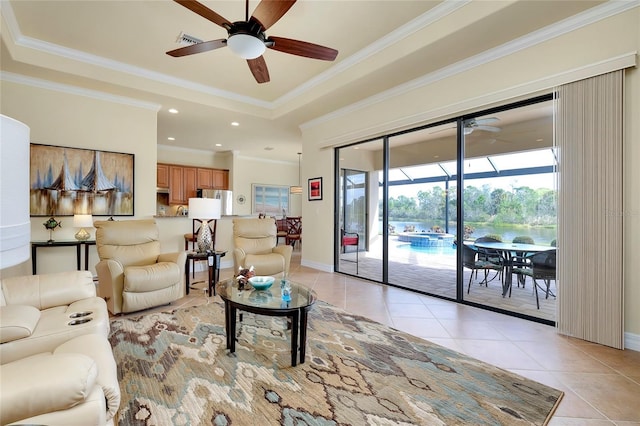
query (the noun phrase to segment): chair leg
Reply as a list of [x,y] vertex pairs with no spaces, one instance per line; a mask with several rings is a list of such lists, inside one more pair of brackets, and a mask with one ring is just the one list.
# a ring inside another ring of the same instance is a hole
[[[467,293],[469,294],[470,292],[470,288],[474,273],[474,270],[472,270],[470,274],[470,276],[468,284],[468,289]],[[476,275],[477,277],[477,270],[475,270]]]
[[539,303],[538,290],[538,284],[535,278],[533,278],[533,285],[535,292],[537,307],[537,309],[540,309]]

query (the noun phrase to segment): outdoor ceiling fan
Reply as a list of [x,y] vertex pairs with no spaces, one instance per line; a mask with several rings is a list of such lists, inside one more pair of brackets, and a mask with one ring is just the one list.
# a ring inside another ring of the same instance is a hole
[[465,120],[464,125],[464,134],[467,135],[471,134],[474,130],[482,130],[496,133],[501,131],[501,128],[493,126],[488,125],[489,123],[493,123],[500,120],[496,117],[490,117],[486,118],[474,119]]
[[[501,131],[501,128],[494,126],[490,126],[489,124],[500,120],[496,117],[488,117],[486,118],[481,118],[477,119],[475,118],[469,119],[464,121],[464,134],[468,135],[472,133],[476,130],[482,130],[496,133]],[[456,125],[451,127],[443,128],[430,133],[433,134],[454,129],[456,129]]]
[[169,56],[178,57],[210,51],[227,46],[236,54],[246,60],[253,75],[258,83],[264,83],[270,81],[267,65],[262,55],[267,48],[294,55],[323,60],[334,61],[339,51],[334,49],[303,41],[279,37],[266,36],[265,31],[273,25],[295,4],[296,0],[262,0],[249,18],[249,0],[246,0],[245,11],[245,21],[231,22],[197,1],[193,0],[173,0],[195,13],[224,28],[228,34],[228,39],[219,39],[198,43],[166,52]]

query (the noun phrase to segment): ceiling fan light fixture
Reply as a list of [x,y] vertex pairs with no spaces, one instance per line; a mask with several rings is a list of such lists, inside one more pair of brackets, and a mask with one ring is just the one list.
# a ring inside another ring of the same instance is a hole
[[238,33],[230,36],[227,41],[227,46],[237,55],[244,59],[254,59],[259,57],[266,51],[266,47],[263,41],[253,35]]

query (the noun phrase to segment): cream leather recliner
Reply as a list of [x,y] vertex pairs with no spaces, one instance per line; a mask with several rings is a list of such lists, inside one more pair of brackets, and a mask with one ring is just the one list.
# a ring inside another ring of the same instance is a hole
[[96,221],[94,225],[96,229],[96,244],[100,261],[96,266],[99,282],[99,296],[106,298],[108,310],[114,314],[132,312],[170,303],[182,297],[184,290],[186,252],[160,253],[159,231],[154,219],[143,220],[107,221]]
[[97,296],[91,273],[86,271],[67,272],[5,278],[0,281],[0,424],[93,425],[112,425],[120,403],[120,392],[117,377],[117,368],[107,336],[109,332],[108,312],[105,301]]
[[233,219],[234,251],[234,266],[236,274],[240,267],[254,267],[256,275],[275,275],[281,273],[289,274],[290,261],[293,248],[289,245],[277,246],[277,227],[274,218],[255,219]]

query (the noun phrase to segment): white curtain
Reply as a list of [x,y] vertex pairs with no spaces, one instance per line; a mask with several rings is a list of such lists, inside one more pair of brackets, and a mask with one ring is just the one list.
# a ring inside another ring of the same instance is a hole
[[623,309],[623,214],[624,210],[622,181],[623,175],[623,95],[624,71],[620,70],[561,86],[557,89],[555,139],[559,159],[558,176],[558,268],[557,272],[558,298],[557,326],[560,333],[617,348],[624,349]]

